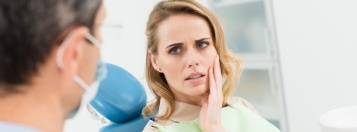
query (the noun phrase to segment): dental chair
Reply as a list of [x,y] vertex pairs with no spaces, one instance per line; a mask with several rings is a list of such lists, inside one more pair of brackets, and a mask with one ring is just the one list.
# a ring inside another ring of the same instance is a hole
[[115,65],[107,63],[106,65],[107,69],[107,78],[101,82],[98,92],[96,96],[87,106],[88,110],[94,118],[99,120],[105,125],[98,131],[103,132],[141,132],[146,124],[150,118],[144,118],[141,114],[142,108],[146,105],[147,99],[146,93],[144,88],[138,80],[134,76],[124,69]]

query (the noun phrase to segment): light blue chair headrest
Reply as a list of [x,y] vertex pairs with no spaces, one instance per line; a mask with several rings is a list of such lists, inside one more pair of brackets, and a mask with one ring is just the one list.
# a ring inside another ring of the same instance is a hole
[[115,65],[107,63],[106,65],[108,73],[106,78],[100,84],[98,92],[96,96],[90,103],[93,108],[98,112],[111,121],[115,123],[122,124],[127,124],[128,122],[132,122],[138,120],[144,121],[141,115],[142,108],[146,105],[147,99],[146,93],[144,88],[138,80],[134,76],[124,69]]

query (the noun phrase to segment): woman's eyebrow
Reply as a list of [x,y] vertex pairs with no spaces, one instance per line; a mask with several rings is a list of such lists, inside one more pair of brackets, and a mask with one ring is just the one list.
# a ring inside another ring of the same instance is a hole
[[200,42],[207,39],[212,39],[210,38],[202,38],[194,41],[197,42],[195,43]]
[[184,45],[183,44],[182,42],[177,42],[179,43],[174,43],[167,46],[166,49],[172,47]]
[[[178,43],[174,43],[167,46],[166,49],[172,47],[184,45],[183,44],[182,42],[176,42]],[[203,40],[212,39],[207,37],[206,38],[202,38],[194,41],[196,42],[194,43],[202,42]]]

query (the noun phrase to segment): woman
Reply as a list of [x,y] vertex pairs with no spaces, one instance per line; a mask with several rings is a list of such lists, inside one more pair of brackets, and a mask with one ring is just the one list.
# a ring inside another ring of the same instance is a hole
[[242,66],[240,60],[232,54],[225,43],[223,29],[215,14],[208,9],[193,0],[169,0],[160,2],[156,5],[151,13],[147,24],[146,33],[148,41],[146,67],[146,77],[150,88],[157,99],[143,109],[143,115],[146,117],[154,113],[154,118],[145,126],[144,131],[207,131],[219,132],[226,131],[263,132],[279,132],[277,128],[258,115],[250,104],[246,101],[240,98],[235,98],[229,97],[236,84]]

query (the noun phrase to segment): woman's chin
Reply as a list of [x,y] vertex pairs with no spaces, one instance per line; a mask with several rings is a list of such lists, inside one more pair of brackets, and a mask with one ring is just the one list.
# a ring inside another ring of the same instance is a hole
[[201,96],[205,93],[208,92],[208,88],[206,87],[197,87],[193,89],[189,92],[190,96]]

